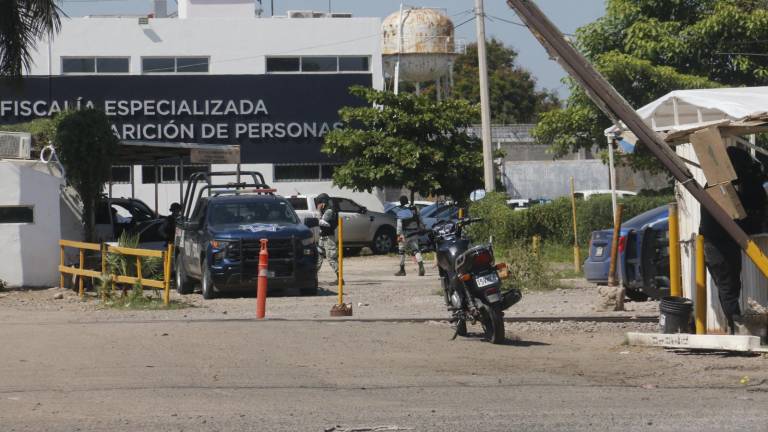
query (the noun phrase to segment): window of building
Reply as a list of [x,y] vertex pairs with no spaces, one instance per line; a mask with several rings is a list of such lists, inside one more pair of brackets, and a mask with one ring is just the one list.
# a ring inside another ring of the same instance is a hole
[[267,57],[266,62],[266,73],[296,72],[305,73],[354,72],[367,72],[370,68],[370,58],[367,56],[303,56],[299,57]]
[[85,74],[106,74],[129,73],[129,57],[62,57],[62,74],[76,74],[80,73]]
[[[158,181],[160,183],[175,183],[179,181],[180,167],[173,165],[157,165],[157,172],[159,176]],[[189,180],[192,174],[198,172],[209,172],[209,165],[184,165],[183,167],[184,181]],[[155,165],[144,165],[142,168],[142,184],[151,184],[155,183]]]
[[267,58],[266,67],[267,72],[300,72],[300,57],[270,57],[272,58]]
[[274,165],[273,181],[295,181],[299,180],[308,181],[331,180],[336,165],[306,164],[297,164],[295,165]]
[[329,180],[331,179],[336,167],[336,165],[322,165],[321,168],[321,179],[324,180]]
[[369,71],[369,57],[365,56],[344,56],[339,58],[339,71],[344,72],[365,72]]
[[131,181],[132,170],[130,166],[112,166],[111,171],[111,183],[130,183]]
[[161,182],[165,183],[172,182],[177,182],[178,178],[177,167],[175,166],[162,166],[158,169],[160,169],[161,178]]
[[[142,168],[142,183],[147,184],[156,183],[156,175],[155,166],[151,165],[143,165]],[[158,169],[159,171],[159,166]]]
[[205,73],[209,72],[209,58],[205,57],[176,57],[176,71],[180,73]]
[[302,72],[338,72],[338,57],[301,57],[301,66]]
[[205,73],[209,72],[209,67],[210,59],[207,57],[142,57],[142,72],[146,74],[159,73]]
[[102,74],[119,73],[129,73],[129,58],[125,57],[98,57],[96,60],[96,73]]
[[62,73],[66,74],[73,73],[95,73],[95,58],[92,57],[88,58],[62,58]]
[[34,223],[33,206],[0,206],[0,223]]

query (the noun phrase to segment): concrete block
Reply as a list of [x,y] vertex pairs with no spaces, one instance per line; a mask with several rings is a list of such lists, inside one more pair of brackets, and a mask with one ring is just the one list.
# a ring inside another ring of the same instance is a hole
[[755,336],[737,335],[710,335],[676,334],[642,333],[630,332],[626,334],[626,340],[629,345],[636,346],[654,346],[670,348],[695,349],[725,351],[757,351],[762,349],[760,343],[760,338]]

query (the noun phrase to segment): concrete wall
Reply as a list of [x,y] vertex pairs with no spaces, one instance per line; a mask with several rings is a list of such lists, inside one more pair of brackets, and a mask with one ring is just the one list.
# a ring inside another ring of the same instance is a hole
[[46,164],[32,161],[22,161],[0,160],[0,206],[13,206],[24,205],[33,207],[33,223],[0,223],[0,242],[4,249],[3,258],[0,262],[0,279],[4,280],[11,286],[57,286],[59,254],[58,241],[61,233],[60,224],[59,191],[63,179],[50,173]]
[[599,160],[585,160],[565,161],[554,161],[508,162],[504,164],[504,171],[503,176],[508,195],[513,198],[547,198],[551,199],[568,195],[570,191],[570,176],[574,177],[576,190],[591,189],[609,189],[608,167]]

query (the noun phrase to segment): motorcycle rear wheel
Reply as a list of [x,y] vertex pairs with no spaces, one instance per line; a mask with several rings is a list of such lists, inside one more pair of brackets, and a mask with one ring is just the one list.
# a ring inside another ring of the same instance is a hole
[[468,335],[467,328],[467,324],[465,320],[461,319],[457,321],[455,325],[456,333],[459,336],[465,337]]
[[497,304],[489,306],[483,306],[483,316],[481,322],[484,331],[485,339],[494,344],[502,344],[505,340],[505,334],[503,316],[503,312],[501,309],[501,305]]

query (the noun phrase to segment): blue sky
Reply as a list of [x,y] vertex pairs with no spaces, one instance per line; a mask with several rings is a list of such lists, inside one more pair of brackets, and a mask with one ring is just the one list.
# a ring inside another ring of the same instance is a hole
[[[566,75],[559,65],[549,59],[545,51],[531,35],[527,28],[507,23],[501,20],[519,22],[518,16],[501,0],[485,0],[487,37],[496,37],[519,52],[518,63],[531,71],[536,78],[538,87],[557,91],[562,96],[567,96],[567,90],[560,81]],[[540,0],[536,3],[564,33],[572,33],[579,27],[590,22],[603,15],[606,0]],[[71,16],[110,14],[140,14],[152,12],[153,0],[63,0],[64,11]],[[469,42],[476,41],[474,21],[466,21],[471,19],[475,0],[433,0],[429,1],[411,0],[406,4],[416,6],[437,7],[445,9],[455,24],[457,37]],[[396,0],[330,0],[331,9],[336,12],[350,12],[356,16],[377,16],[382,18],[399,9],[400,2]],[[284,14],[286,10],[329,10],[329,0],[273,0],[275,7],[275,14]],[[271,0],[263,0],[264,13],[269,16]],[[175,10],[175,0],[168,0],[169,10]]]

